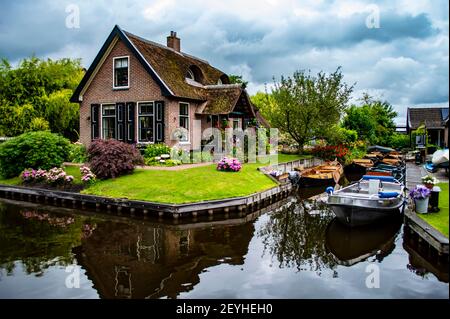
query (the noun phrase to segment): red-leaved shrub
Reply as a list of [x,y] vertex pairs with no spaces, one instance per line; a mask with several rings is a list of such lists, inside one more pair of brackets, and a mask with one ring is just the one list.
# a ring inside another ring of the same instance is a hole
[[133,171],[136,165],[143,164],[143,159],[138,150],[134,146],[112,139],[106,140],[97,140],[93,141],[88,150],[88,159],[90,168],[99,179],[115,178],[122,175],[130,173]]
[[344,162],[345,158],[345,156],[349,153],[349,149],[346,147],[342,145],[336,145],[338,146],[331,145],[327,145],[329,146],[316,146],[312,151],[312,155],[316,156],[325,160],[332,160],[337,159],[341,162]]

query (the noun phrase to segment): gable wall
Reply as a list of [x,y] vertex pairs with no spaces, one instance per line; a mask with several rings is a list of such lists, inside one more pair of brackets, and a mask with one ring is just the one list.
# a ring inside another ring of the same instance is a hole
[[[170,132],[178,126],[179,101],[162,96],[160,87],[152,78],[138,60],[122,41],[119,39],[98,71],[84,94],[80,107],[80,140],[84,145],[89,146],[91,139],[90,105],[95,104],[125,102],[154,101],[165,101],[165,142],[172,146],[175,142],[170,140]],[[113,89],[113,57],[129,56],[130,80],[130,85],[129,89]],[[194,129],[194,123],[196,103],[190,103],[190,127]],[[197,146],[197,141],[193,141],[193,129],[190,130],[191,136],[190,141]],[[135,125],[135,136],[137,136],[137,125]]]

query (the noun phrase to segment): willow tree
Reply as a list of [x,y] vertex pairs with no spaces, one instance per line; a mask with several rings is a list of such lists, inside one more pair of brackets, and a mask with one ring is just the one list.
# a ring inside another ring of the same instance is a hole
[[301,71],[296,71],[292,77],[282,77],[280,82],[274,81],[274,87],[270,95],[267,92],[265,101],[259,105],[262,112],[269,121],[271,125],[288,134],[297,142],[301,152],[306,143],[314,139],[321,138],[326,138],[332,134],[332,128],[339,123],[341,116],[345,110],[354,86],[350,86],[343,82],[343,76],[339,67],[335,72],[328,74],[320,72],[315,76],[309,72]]

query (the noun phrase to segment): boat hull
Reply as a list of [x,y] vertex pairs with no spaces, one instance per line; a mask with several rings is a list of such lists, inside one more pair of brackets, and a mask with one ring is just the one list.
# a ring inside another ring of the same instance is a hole
[[366,174],[368,168],[362,165],[360,165],[356,163],[352,163],[344,167],[344,170],[345,174],[360,175],[362,175],[361,176]]
[[400,207],[396,207],[381,209],[377,208],[363,207],[341,204],[330,204],[333,211],[339,221],[344,224],[351,227],[372,224],[385,220],[385,219],[398,217],[401,212]]
[[332,186],[336,185],[336,182],[334,178],[322,179],[317,178],[301,177],[299,181],[299,187],[323,187]]

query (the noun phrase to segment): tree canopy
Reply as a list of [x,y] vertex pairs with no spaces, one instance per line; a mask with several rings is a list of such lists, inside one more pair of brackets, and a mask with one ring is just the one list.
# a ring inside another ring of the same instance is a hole
[[353,86],[347,85],[343,80],[343,76],[339,67],[335,72],[328,74],[321,72],[314,76],[310,72],[300,71],[296,71],[292,77],[282,77],[280,82],[274,81],[274,87],[270,93],[258,93],[252,100],[272,126],[278,128],[283,132],[287,133],[297,142],[301,150],[307,142],[316,138],[327,138],[333,136],[333,127],[339,123],[340,119],[346,108],[348,101],[353,90]]
[[28,131],[36,130],[49,129],[53,132],[59,133],[73,140],[78,139],[79,121],[79,106],[69,101],[71,95],[83,76],[83,70],[79,59],[42,60],[34,56],[20,62],[16,68],[12,67],[8,60],[4,59],[0,60],[0,135],[9,136],[15,136]]
[[363,104],[359,106],[353,105],[346,110],[346,114],[342,123],[343,127],[354,130],[358,133],[359,138],[367,141],[372,144],[390,145],[391,143],[392,136],[396,134],[396,126],[394,120],[398,113],[393,110],[393,106],[386,101],[377,100],[373,98],[366,93],[362,99]]

